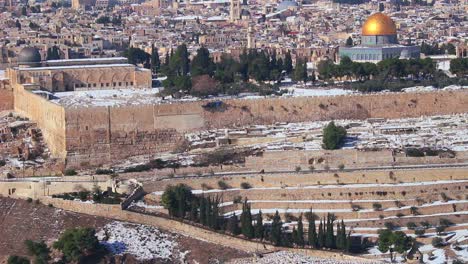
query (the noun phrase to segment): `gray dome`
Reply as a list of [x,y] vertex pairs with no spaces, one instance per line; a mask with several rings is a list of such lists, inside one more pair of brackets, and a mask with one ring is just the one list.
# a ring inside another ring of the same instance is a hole
[[37,66],[40,64],[41,60],[41,56],[39,52],[36,48],[32,47],[26,47],[21,50],[18,56],[18,64],[20,65]]
[[297,7],[298,5],[298,3],[294,1],[285,0],[278,4],[277,9],[279,11],[281,11],[287,9],[291,7]]

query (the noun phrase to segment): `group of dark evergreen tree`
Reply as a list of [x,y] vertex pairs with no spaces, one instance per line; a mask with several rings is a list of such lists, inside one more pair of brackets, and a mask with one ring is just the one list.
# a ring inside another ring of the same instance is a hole
[[[107,255],[107,250],[100,244],[95,234],[95,230],[91,228],[73,228],[65,231],[55,243],[54,241],[53,248],[60,251],[63,255],[62,259],[57,262],[52,262],[50,255],[51,251],[45,243],[44,241],[36,241],[26,240],[25,245],[28,253],[34,261],[35,264],[60,263],[99,263],[106,253]],[[9,256],[7,263],[10,264],[30,264],[31,262],[28,258],[20,256]]]
[[[279,82],[284,74],[292,76],[295,81],[304,81],[308,80],[306,65],[305,61],[297,60],[295,71],[293,67],[291,55],[288,51],[283,58],[277,58],[276,52],[258,51],[254,49],[250,50],[244,50],[238,61],[228,56],[223,56],[220,62],[216,63],[211,59],[209,50],[203,47],[197,50],[197,54],[190,60],[186,44],[182,44],[170,52],[166,53],[163,60],[160,59],[158,49],[153,46],[150,55],[139,48],[130,48],[123,53],[128,58],[130,63],[137,64],[141,64],[145,67],[152,70],[153,74],[161,74],[167,76],[167,79],[163,81],[164,91],[164,95],[188,94],[197,95],[197,91],[192,91],[193,79],[199,76],[205,75],[217,81],[218,85],[210,90],[213,96],[218,93],[233,94],[237,94],[243,92],[258,92],[266,94],[270,94],[278,92],[277,86],[263,84],[268,81]],[[259,84],[258,86],[247,82],[253,79]]]
[[315,224],[316,216],[311,212],[306,214],[309,224],[309,231],[307,235],[304,230],[302,213],[299,217],[297,225],[291,232],[286,231],[278,211],[274,215],[270,224],[264,223],[261,211],[253,217],[250,205],[247,199],[243,200],[241,216],[234,214],[225,218],[219,214],[219,205],[221,201],[219,197],[198,197],[193,195],[189,187],[183,184],[173,186],[168,186],[162,196],[162,203],[172,217],[190,220],[217,231],[227,232],[235,236],[241,235],[245,238],[250,239],[266,240],[271,242],[274,246],[297,247],[308,247],[319,249],[325,248],[349,251],[351,243],[350,236],[346,231],[346,227],[343,221],[339,222],[333,214],[328,214],[326,218],[320,219],[318,230]]

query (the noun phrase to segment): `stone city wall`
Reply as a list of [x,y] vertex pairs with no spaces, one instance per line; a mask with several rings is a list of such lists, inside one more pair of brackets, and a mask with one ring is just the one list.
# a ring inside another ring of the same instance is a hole
[[181,102],[152,105],[138,105],[114,107],[79,107],[67,108],[48,102],[41,97],[25,91],[20,86],[15,93],[15,109],[35,121],[44,132],[46,141],[54,155],[61,158],[67,158],[67,167],[96,166],[131,156],[151,154],[174,149],[181,139],[184,133],[213,128],[234,127],[258,124],[272,124],[276,122],[297,122],[339,119],[393,118],[459,113],[468,112],[468,90],[415,93],[397,93],[319,97],[269,98],[257,99],[238,99],[224,100],[225,107],[216,111],[208,111],[203,107],[208,101]]
[[0,111],[9,110],[13,110],[14,106],[14,102],[13,91],[8,87],[6,87],[2,85],[2,81],[0,79]]
[[[420,93],[395,93],[383,94],[319,97],[273,98],[255,99],[236,99],[224,101],[226,108],[221,111],[207,111],[202,107],[208,101],[183,102],[167,104],[113,107],[66,108],[68,165],[74,166],[97,165],[135,155],[142,155],[174,149],[184,132],[191,132],[204,129],[243,126],[257,124],[272,124],[276,122],[299,122],[319,120],[342,119],[390,118],[413,117],[428,115],[460,113],[468,111],[468,91],[447,91]],[[372,159],[372,153],[368,153],[368,159]],[[387,160],[391,157],[380,157]]]
[[27,117],[36,123],[43,133],[44,139],[49,149],[54,156],[62,160],[66,158],[67,153],[65,139],[66,138],[65,131],[66,124],[65,113],[65,109],[61,106],[51,102],[44,98],[24,89],[25,88],[18,86],[15,90],[14,100],[15,98],[14,107],[15,111],[24,116]]

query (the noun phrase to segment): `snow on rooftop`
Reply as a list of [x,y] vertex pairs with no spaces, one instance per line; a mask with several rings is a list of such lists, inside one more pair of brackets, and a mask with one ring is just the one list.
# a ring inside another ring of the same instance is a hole
[[54,96],[58,98],[50,101],[69,107],[103,106],[111,106],[134,105],[157,103],[162,99],[156,96],[160,89],[152,88],[148,89],[122,89],[100,90],[76,91],[55,93]]
[[126,63],[124,64],[106,64],[86,65],[80,65],[60,66],[40,67],[24,68],[18,67],[17,69],[21,71],[31,71],[50,70],[56,70],[73,69],[94,68],[104,68],[123,67],[127,67],[132,66],[130,67],[135,67],[135,65]]
[[127,60],[127,58],[123,57],[110,57],[108,58],[89,58],[73,59],[69,59],[51,60],[47,60],[46,63],[58,63],[75,62],[88,62],[86,61],[93,62],[107,61],[122,60]]

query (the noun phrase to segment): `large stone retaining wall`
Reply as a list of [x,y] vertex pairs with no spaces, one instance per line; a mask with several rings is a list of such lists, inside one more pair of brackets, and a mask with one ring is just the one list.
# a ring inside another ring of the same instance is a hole
[[95,166],[132,156],[150,154],[174,149],[182,137],[184,133],[213,128],[234,127],[258,124],[272,124],[276,122],[296,122],[339,119],[351,119],[417,117],[427,115],[447,114],[468,112],[468,91],[444,91],[420,93],[398,93],[317,97],[268,98],[258,99],[233,99],[223,101],[226,107],[221,111],[208,111],[203,107],[208,101],[181,102],[152,105],[135,105],[115,107],[97,107],[88,106],[67,108],[50,102],[19,87],[15,91],[15,109],[35,121],[44,132],[46,141],[55,156],[66,159],[68,167]]

